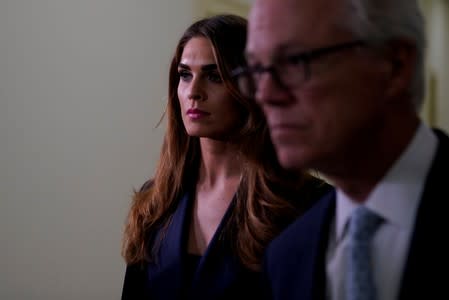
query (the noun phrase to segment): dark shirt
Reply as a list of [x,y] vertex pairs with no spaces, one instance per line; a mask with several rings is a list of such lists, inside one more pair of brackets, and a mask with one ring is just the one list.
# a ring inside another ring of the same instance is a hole
[[199,264],[202,257],[202,256],[194,254],[187,253],[186,255],[185,266],[184,273],[185,271],[184,278],[185,290],[190,290],[191,286],[192,283],[194,278]]

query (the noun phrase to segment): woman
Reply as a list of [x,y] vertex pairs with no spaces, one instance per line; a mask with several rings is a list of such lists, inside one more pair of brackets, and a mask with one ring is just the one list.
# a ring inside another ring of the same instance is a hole
[[126,225],[123,253],[127,266],[122,299],[227,299],[244,296],[245,292],[253,298],[257,297],[262,254],[267,243],[326,190],[327,185],[307,174],[293,174],[282,170],[278,164],[263,115],[255,102],[242,96],[230,74],[232,69],[244,65],[244,51],[246,36],[246,19],[231,15],[219,15],[197,21],[188,28],[180,40],[171,63],[169,79],[169,97],[166,111],[168,126],[155,176],[135,195]]

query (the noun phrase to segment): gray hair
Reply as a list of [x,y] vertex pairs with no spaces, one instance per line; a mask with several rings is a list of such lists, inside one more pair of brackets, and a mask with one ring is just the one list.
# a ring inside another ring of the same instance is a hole
[[408,40],[415,44],[417,53],[416,67],[414,77],[409,89],[416,111],[420,109],[424,98],[425,90],[425,61],[426,39],[424,20],[418,4],[416,0],[345,0],[349,10],[349,18],[344,18],[349,21],[350,29],[356,36],[368,42],[378,43],[382,43],[389,40],[400,38]]

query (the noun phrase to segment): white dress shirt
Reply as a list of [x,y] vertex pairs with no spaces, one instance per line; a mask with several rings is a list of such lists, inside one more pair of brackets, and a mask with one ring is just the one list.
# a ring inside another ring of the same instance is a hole
[[[398,298],[402,272],[407,254],[416,214],[427,175],[436,152],[438,141],[431,129],[422,123],[419,127],[412,141],[399,158],[370,194],[364,205],[384,218],[384,222],[375,234],[372,241],[373,276],[379,300],[392,300]],[[338,188],[335,219],[331,228],[329,244],[326,257],[327,299],[338,300],[345,300],[346,249],[347,245],[347,224],[352,213],[358,204],[354,202]]]

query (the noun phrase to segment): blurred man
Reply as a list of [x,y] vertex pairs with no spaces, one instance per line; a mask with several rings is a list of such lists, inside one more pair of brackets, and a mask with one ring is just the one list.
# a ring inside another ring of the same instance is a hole
[[[279,160],[286,169],[316,169],[336,186],[335,191],[325,197],[303,217],[299,219],[271,244],[266,254],[265,269],[273,299],[433,299],[438,295],[448,295],[439,273],[447,271],[449,250],[446,245],[448,223],[443,205],[448,198],[442,173],[449,169],[449,138],[441,131],[431,129],[419,119],[418,113],[424,96],[424,72],[425,32],[422,16],[415,0],[255,0],[249,15],[249,34],[246,47],[248,67],[237,71],[240,87],[247,95],[255,98],[264,110]],[[369,218],[373,220],[360,231],[357,224]],[[366,226],[374,229],[369,235]]]

